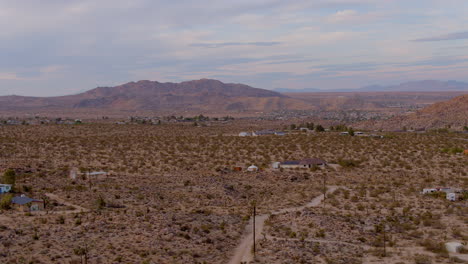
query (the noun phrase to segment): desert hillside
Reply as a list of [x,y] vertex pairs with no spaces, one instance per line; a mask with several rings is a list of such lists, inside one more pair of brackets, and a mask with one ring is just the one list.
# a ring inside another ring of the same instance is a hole
[[396,130],[405,128],[410,129],[422,129],[449,128],[461,130],[463,127],[468,125],[468,93],[443,102],[439,102],[426,107],[412,114],[397,116],[385,121],[367,122],[357,125],[360,127],[371,127],[375,129],[392,130]]

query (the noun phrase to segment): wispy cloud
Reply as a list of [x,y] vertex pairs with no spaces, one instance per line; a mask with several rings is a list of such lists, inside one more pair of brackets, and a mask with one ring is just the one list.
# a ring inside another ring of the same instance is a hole
[[420,42],[427,42],[438,41],[451,40],[468,39],[468,31],[463,31],[465,32],[460,32],[452,33],[444,35],[437,36],[425,38],[416,39],[413,41]]
[[221,43],[194,43],[189,46],[195,47],[214,48],[219,48],[231,46],[273,46],[282,44],[282,42],[225,42]]

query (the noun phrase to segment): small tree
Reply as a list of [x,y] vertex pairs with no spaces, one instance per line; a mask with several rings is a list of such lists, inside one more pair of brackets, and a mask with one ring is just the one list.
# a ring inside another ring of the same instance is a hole
[[16,181],[16,174],[14,170],[12,169],[8,169],[8,170],[4,172],[2,179],[3,183],[5,184],[9,184],[14,185]]
[[325,131],[324,127],[322,125],[318,125],[315,127],[315,131],[317,132],[321,132]]
[[12,194],[5,194],[0,201],[0,207],[1,209],[5,209],[6,210],[11,208],[11,203],[13,196]]

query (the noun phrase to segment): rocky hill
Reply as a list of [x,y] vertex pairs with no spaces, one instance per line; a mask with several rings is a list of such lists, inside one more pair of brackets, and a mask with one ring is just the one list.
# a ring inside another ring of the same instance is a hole
[[385,121],[367,122],[358,125],[357,127],[364,128],[369,128],[387,130],[399,130],[404,128],[411,129],[428,129],[445,128],[449,127],[456,130],[462,130],[464,126],[468,126],[468,94],[458,96],[448,101],[440,102],[433,104],[413,113],[407,115],[397,116]]
[[0,110],[27,110],[60,109],[90,109],[136,111],[183,111],[224,112],[263,111],[273,111],[283,109],[304,109],[313,108],[308,104],[300,100],[290,98],[277,92],[255,88],[241,84],[222,83],[216,80],[203,79],[178,83],[162,83],[155,81],[145,81],[132,82],[113,87],[99,87],[80,94],[56,97],[36,97],[6,96],[0,97]]

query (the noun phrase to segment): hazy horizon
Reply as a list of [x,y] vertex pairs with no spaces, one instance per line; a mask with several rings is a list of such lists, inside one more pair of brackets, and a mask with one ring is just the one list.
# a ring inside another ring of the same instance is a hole
[[355,0],[279,1],[275,0],[239,1],[144,1],[58,1],[28,1],[18,2],[0,1],[0,95],[58,96],[78,93],[100,86],[113,86],[137,80],[155,80],[161,82],[178,82],[204,78],[217,79],[227,83],[242,83],[254,87],[273,90],[277,88],[298,89],[310,88],[323,89],[353,89],[376,84],[384,86],[419,80],[453,80],[468,82],[468,57],[466,53],[468,46],[468,2],[461,0],[389,1]]

